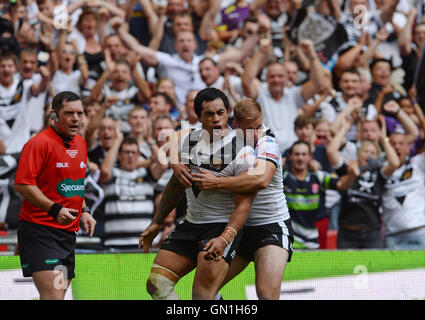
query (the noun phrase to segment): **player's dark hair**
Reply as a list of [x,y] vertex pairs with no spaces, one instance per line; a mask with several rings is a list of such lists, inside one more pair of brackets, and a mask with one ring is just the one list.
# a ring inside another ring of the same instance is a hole
[[53,98],[52,104],[52,108],[53,110],[57,115],[59,112],[63,107],[63,103],[65,102],[69,102],[81,100],[80,96],[73,92],[69,91],[63,91],[59,93]]
[[208,102],[213,101],[217,99],[221,99],[227,111],[229,110],[229,102],[227,97],[221,90],[214,88],[210,87],[212,88],[206,88],[199,91],[195,98],[194,105],[194,109],[196,114],[200,119],[204,102]]

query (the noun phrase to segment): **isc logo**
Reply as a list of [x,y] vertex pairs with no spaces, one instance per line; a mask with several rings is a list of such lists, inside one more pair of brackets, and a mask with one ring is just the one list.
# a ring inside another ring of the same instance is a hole
[[69,164],[67,163],[56,163],[56,167],[59,168],[69,168]]

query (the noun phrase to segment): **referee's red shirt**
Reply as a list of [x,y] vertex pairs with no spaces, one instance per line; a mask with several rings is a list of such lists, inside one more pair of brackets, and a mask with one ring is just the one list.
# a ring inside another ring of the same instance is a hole
[[84,180],[86,176],[87,156],[87,147],[83,138],[77,134],[69,143],[70,147],[66,148],[62,139],[53,129],[49,127],[35,136],[26,143],[22,150],[15,180],[15,184],[20,184],[33,185],[37,186],[46,197],[55,202],[60,204],[64,207],[71,208],[79,210],[77,218],[71,223],[67,225],[61,225],[56,220],[41,209],[24,200],[21,209],[19,220],[24,220],[30,222],[49,226],[68,231],[77,231],[79,227],[84,191]]

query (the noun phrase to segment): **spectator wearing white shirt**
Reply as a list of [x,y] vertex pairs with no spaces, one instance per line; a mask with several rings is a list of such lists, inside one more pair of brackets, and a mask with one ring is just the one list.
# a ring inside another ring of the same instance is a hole
[[281,152],[287,149],[297,138],[294,129],[294,123],[295,119],[298,115],[299,111],[304,105],[305,101],[314,96],[321,88],[325,82],[324,79],[323,69],[314,49],[313,43],[309,40],[300,41],[300,46],[311,62],[311,68],[310,79],[303,85],[290,88],[285,87],[288,78],[286,70],[282,64],[278,63],[273,63],[268,66],[266,79],[266,83],[257,84],[254,80],[259,72],[263,69],[264,65],[272,56],[272,44],[269,38],[260,40],[260,48],[246,64],[242,77],[242,85],[246,96],[253,99],[257,99],[262,107],[264,123],[275,133],[280,145]]
[[[201,78],[199,71],[199,63],[204,57],[204,55],[199,56],[195,54],[196,44],[194,33],[190,31],[181,31],[176,34],[176,39],[175,46],[177,53],[172,55],[151,49],[151,48],[141,45],[133,36],[128,33],[128,25],[119,19],[111,20],[111,25],[115,28],[126,45],[136,52],[140,54],[142,63],[146,66],[156,66],[159,77],[166,77],[171,79],[175,85],[175,89],[178,105],[183,105],[185,101],[187,92],[194,89],[202,89],[205,85]],[[219,55],[214,58],[218,64],[224,66],[227,61],[240,61],[248,54],[244,51],[236,53]]]
[[18,70],[18,63],[15,55],[6,52],[0,54],[0,153],[17,153],[21,151],[23,146],[30,138],[30,122],[27,115],[29,107],[31,106],[30,100],[32,96],[38,96],[40,92],[44,92],[50,80],[50,73],[46,66],[39,67],[42,78],[39,83],[35,83],[21,79],[15,75]]
[[[32,84],[36,84],[41,82],[42,78],[41,74],[37,72],[37,52],[32,49],[23,49],[20,54],[20,69],[19,74],[14,74],[24,81]],[[32,95],[31,100],[31,108],[28,109],[27,116],[27,120],[30,125],[31,132],[38,132],[43,126],[43,120],[44,116],[47,97],[48,90],[41,91],[43,92],[38,92],[37,96]]]

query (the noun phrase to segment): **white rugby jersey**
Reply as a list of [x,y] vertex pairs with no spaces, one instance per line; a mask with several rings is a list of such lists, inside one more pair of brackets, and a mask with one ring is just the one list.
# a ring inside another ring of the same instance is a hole
[[409,159],[406,163],[396,170],[390,178],[386,182],[382,200],[383,210],[383,219],[386,235],[390,235],[396,233],[420,227],[425,225],[425,153],[421,153]]
[[259,191],[252,205],[250,213],[245,224],[248,226],[255,226],[278,222],[282,222],[290,218],[283,189],[282,165],[281,154],[278,140],[275,137],[271,130],[263,125],[264,134],[263,137],[258,140],[255,150],[257,159],[263,159],[271,162],[276,166],[276,170],[268,187]]
[[[182,138],[183,143],[180,147],[181,162],[185,164],[189,164],[191,170],[195,172],[201,168],[212,172],[217,176],[236,176],[253,167],[255,160],[255,152],[253,148],[248,146],[243,146],[243,140],[236,139],[236,132],[232,131],[222,139],[211,144],[206,142],[202,137],[203,129],[198,129],[186,135]],[[223,190],[204,191],[199,189],[194,183],[192,187],[185,190],[187,199],[187,211],[186,220],[192,223],[198,224],[209,223],[227,223],[234,209],[234,204],[233,193],[229,191]]]

